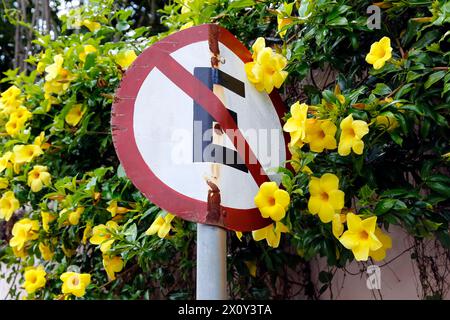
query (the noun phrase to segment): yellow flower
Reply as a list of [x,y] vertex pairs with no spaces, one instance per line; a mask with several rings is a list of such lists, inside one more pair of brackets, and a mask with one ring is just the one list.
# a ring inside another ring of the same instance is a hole
[[62,294],[72,294],[77,297],[81,297],[85,295],[86,287],[90,284],[91,280],[91,275],[86,273],[82,274],[73,272],[65,272],[59,277],[63,281],[62,290]]
[[286,26],[290,25],[293,21],[291,18],[286,18],[280,15],[278,15],[277,18],[278,30],[280,37],[284,37],[287,31],[286,29],[282,31],[282,29]]
[[392,53],[391,40],[387,37],[383,37],[381,40],[372,44],[369,52],[366,57],[366,62],[373,65],[374,69],[378,69],[382,68],[385,64],[385,62],[392,58]]
[[25,247],[24,247],[20,250],[16,248],[18,247],[11,247],[13,252],[14,256],[18,258],[22,258],[21,259],[26,257],[27,256],[27,252]]
[[15,174],[19,174],[21,170],[21,168],[23,164],[24,163],[19,163],[15,161],[15,156],[13,152],[11,159],[12,164],[13,162],[12,168],[13,166],[13,170]]
[[107,221],[106,225],[102,224],[94,227],[92,232],[92,236],[89,240],[91,244],[100,245],[101,252],[106,253],[110,248],[113,243],[116,240],[112,238],[112,232],[118,228],[118,224],[113,221]]
[[347,222],[348,230],[343,233],[339,240],[344,247],[352,251],[357,261],[367,261],[370,251],[375,251],[381,248],[382,244],[375,234],[377,216],[373,216],[363,220],[358,216],[350,212],[347,216]]
[[340,212],[344,205],[344,192],[339,189],[339,178],[335,175],[330,173],[326,173],[320,178],[312,177],[309,183],[310,198],[308,202],[308,210],[313,214],[318,214],[320,219],[324,223],[332,222],[335,212]]
[[30,119],[32,115],[30,111],[26,108],[22,106],[18,107],[18,108],[11,112],[9,119],[10,120],[6,123],[5,128],[8,134],[12,136],[16,136],[24,126],[26,122],[26,121]]
[[42,224],[43,228],[46,232],[49,232],[49,223],[53,222],[56,218],[57,217],[53,214],[49,212],[43,211],[41,211]]
[[263,218],[270,218],[275,221],[279,221],[285,217],[286,210],[289,205],[290,201],[290,197],[288,193],[284,190],[280,190],[276,182],[265,182],[261,185],[257,194],[254,199],[255,204],[259,209]]
[[[395,100],[391,97],[387,97],[385,98],[384,99],[380,101],[380,104],[384,105],[385,104],[389,104]],[[394,105],[398,108],[400,108],[402,105],[403,104],[398,102]],[[403,113],[406,111],[404,110],[399,110],[399,112]]]
[[38,146],[42,149],[46,149],[50,147],[50,144],[46,142],[45,132],[43,131],[39,134],[40,135],[35,137],[33,144]]
[[112,200],[109,205],[107,209],[107,211],[111,213],[112,217],[116,217],[116,214],[122,215],[120,214],[124,214],[130,211],[130,209],[123,207],[118,206],[117,202],[116,200]]
[[288,72],[283,70],[287,64],[286,58],[280,54],[274,52],[269,46],[261,49],[261,45],[265,46],[265,42],[264,38],[258,38],[257,43],[254,45],[257,50],[252,54],[257,58],[252,62],[245,63],[245,71],[250,82],[255,85],[256,88],[259,92],[264,90],[268,93],[271,93],[274,87],[278,88],[282,85],[288,74]]
[[335,213],[333,217],[332,224],[332,231],[334,236],[339,239],[339,238],[342,234],[344,231],[344,224],[346,221],[346,214]]
[[13,237],[11,238],[9,243],[11,247],[17,247],[18,250],[20,250],[25,246],[26,242],[30,240],[34,240],[38,238],[39,224],[38,220],[31,220],[27,218],[24,218],[15,223],[13,227],[12,232]]
[[88,223],[85,228],[83,232],[82,243],[85,244],[86,244],[88,239],[92,236],[92,227],[91,223]]
[[277,13],[278,11],[277,18],[278,30],[280,37],[284,37],[286,33],[287,29],[282,31],[283,27],[284,27],[292,23],[293,21],[291,17],[294,2],[292,3],[284,3],[278,8]]
[[306,126],[306,137],[303,142],[309,143],[310,151],[321,153],[325,149],[331,150],[336,149],[337,145],[336,141],[335,136],[337,129],[334,123],[330,120],[326,120],[308,119]]
[[375,231],[375,235],[382,244],[382,245],[383,246],[376,250],[373,250],[369,251],[369,256],[373,258],[376,261],[381,261],[385,259],[386,255],[386,250],[392,248],[392,241],[391,237],[384,233],[382,231],[379,227],[376,227]]
[[346,100],[345,98],[346,97],[341,94],[341,90],[339,85],[338,83],[335,87],[334,92],[335,95],[338,100],[341,104],[344,104]]
[[134,61],[137,57],[134,50],[122,50],[118,52],[114,58],[115,62],[123,69],[127,69]]
[[45,71],[46,63],[42,61],[39,61],[36,67],[36,70],[38,74],[42,74]]
[[72,126],[76,126],[79,123],[85,112],[85,110],[83,110],[83,108],[82,104],[76,104],[71,108],[65,117],[65,122]]
[[62,250],[65,255],[66,256],[70,258],[71,257],[75,254],[76,250],[77,249],[70,248],[66,248],[64,244],[63,244],[61,248]]
[[172,227],[171,222],[175,216],[169,213],[168,213],[163,217],[160,215],[158,216],[144,234],[149,235],[153,235],[157,233],[158,235],[161,239],[166,237],[169,233]]
[[79,59],[84,62],[85,62],[87,55],[90,54],[97,52],[97,49],[92,45],[88,45],[90,44],[83,46],[83,51],[81,51],[79,55]]
[[87,19],[86,19],[82,21],[81,25],[85,26],[86,27],[91,31],[89,32],[94,32],[102,27],[100,23],[91,21]]
[[[44,95],[46,100],[49,100],[50,104],[54,104],[58,103],[58,100],[51,95],[54,94],[58,95],[62,94],[67,90],[70,85],[70,81],[64,82],[59,82],[55,80],[51,80],[53,81],[48,81],[44,83],[44,91],[45,95]],[[50,108],[47,108],[48,112]]]
[[249,273],[252,277],[256,277],[257,268],[256,261],[244,261],[244,262],[247,267],[249,271]]
[[291,106],[290,110],[292,115],[283,126],[283,130],[290,133],[291,140],[290,143],[291,146],[297,145],[298,142],[302,142],[306,136],[306,125],[307,119],[308,105],[301,103],[297,102]]
[[35,165],[32,170],[28,173],[28,186],[30,186],[32,191],[34,192],[38,192],[42,189],[44,185],[48,187],[51,183],[51,176],[49,172],[48,174],[48,170],[47,166]]
[[54,253],[51,249],[50,246],[45,245],[43,242],[40,242],[39,245],[39,250],[43,259],[47,261],[50,261],[53,257]]
[[6,189],[9,185],[9,180],[7,178],[1,177],[0,178],[0,189]]
[[17,136],[24,127],[25,122],[22,121],[16,118],[10,118],[8,122],[6,123],[5,127],[6,131],[9,135],[13,137]]
[[38,146],[34,145],[15,145],[13,149],[14,157],[14,162],[19,164],[32,162],[35,157],[36,157],[43,154],[43,153],[42,149]]
[[270,247],[276,248],[280,245],[279,244],[281,237],[281,233],[285,233],[289,232],[289,229],[282,223],[278,221],[275,224],[273,223],[268,226],[258,230],[256,230],[252,232],[253,239],[256,241],[260,241],[261,240],[266,239],[267,243]]
[[8,192],[4,193],[0,199],[0,219],[5,219],[3,220],[9,221],[14,212],[20,207],[20,203],[19,202],[15,197],[14,193],[11,191],[6,191]]
[[25,122],[29,120],[32,116],[32,114],[26,107],[20,106],[15,111],[10,114],[10,119],[14,118],[24,123]]
[[44,77],[46,81],[51,81],[55,79],[59,76],[62,75],[64,76],[67,72],[62,66],[63,66],[64,60],[63,55],[59,54],[54,57],[54,63],[50,65],[45,68],[45,72],[48,74]]
[[0,103],[4,105],[3,106],[5,113],[9,114],[12,110],[14,110],[19,107],[22,103],[22,101],[19,97],[21,93],[20,89],[14,85],[13,85],[1,94],[0,101]]
[[123,269],[124,265],[123,261],[120,256],[111,257],[107,255],[103,255],[103,265],[108,277],[109,281],[116,280],[115,273],[119,272]]
[[262,37],[258,37],[252,46],[253,53],[252,56],[253,60],[256,60],[258,55],[265,47],[265,39]]
[[346,156],[350,154],[351,148],[356,154],[360,155],[363,153],[364,143],[361,138],[368,133],[369,129],[367,123],[361,120],[353,120],[352,113],[344,119],[340,122],[341,134],[338,149],[338,153],[342,156]]
[[392,116],[380,115],[378,117],[377,115],[375,122],[377,126],[379,126],[389,132],[394,130],[395,128],[399,127],[399,124],[395,117],[396,116]]
[[6,169],[12,168],[12,159],[13,153],[9,151],[8,150],[0,159],[0,173]]
[[22,286],[23,286],[28,294],[31,294],[35,292],[39,289],[45,286],[46,282],[46,273],[42,265],[35,268],[33,267],[26,269],[26,270],[24,274],[25,281]]
[[74,211],[71,211],[68,216],[68,220],[71,225],[77,225],[81,216],[85,209],[84,207],[76,207],[78,208]]

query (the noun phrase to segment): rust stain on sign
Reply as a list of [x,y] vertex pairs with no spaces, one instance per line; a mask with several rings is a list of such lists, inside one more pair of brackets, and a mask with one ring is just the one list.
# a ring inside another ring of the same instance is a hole
[[209,187],[207,199],[207,209],[206,222],[211,223],[222,225],[223,221],[222,212],[221,199],[220,190],[216,184],[211,180],[206,181]]
[[219,51],[219,43],[218,39],[219,35],[219,30],[217,24],[213,24],[208,27],[210,27],[208,37],[208,42],[210,51],[212,55],[211,60],[211,65],[213,68],[217,68],[219,64],[220,61],[219,56],[220,52]]
[[[221,203],[220,189],[217,185],[220,180],[220,165],[217,163],[211,163],[211,177],[205,180],[209,187],[207,198],[207,207],[206,222],[211,224],[222,225],[223,221],[223,209]],[[220,61],[219,57],[220,53],[219,48],[219,30],[217,25],[210,25],[208,39],[208,43],[211,56],[211,66],[214,68],[219,69],[219,65]],[[213,139],[212,143],[219,145],[223,142],[223,131],[220,125],[217,122],[213,124]],[[223,96],[223,90],[214,84],[213,89],[214,94],[220,99],[222,100]]]

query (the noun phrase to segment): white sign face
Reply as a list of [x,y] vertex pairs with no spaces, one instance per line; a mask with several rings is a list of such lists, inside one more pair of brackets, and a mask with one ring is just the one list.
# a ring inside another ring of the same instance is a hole
[[[205,37],[205,27],[209,31],[210,25],[204,25],[177,33],[147,49],[126,73],[114,107],[113,132],[116,149],[127,174],[139,189],[154,203],[171,212],[189,220],[221,225],[231,229],[244,231],[251,230],[268,223],[256,218],[259,213],[254,203],[254,198],[262,182],[272,180],[277,182],[276,168],[283,165],[286,158],[286,145],[279,117],[284,111],[279,109],[277,97],[257,90],[248,80],[243,67],[250,54],[247,50],[243,58],[242,44],[224,29],[219,28],[218,45],[220,63],[212,68],[211,63],[210,37]],[[218,204],[221,217],[208,217]]]

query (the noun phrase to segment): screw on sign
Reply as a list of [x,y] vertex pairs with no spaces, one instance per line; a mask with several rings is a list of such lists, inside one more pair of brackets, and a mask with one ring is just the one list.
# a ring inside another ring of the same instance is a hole
[[268,225],[271,220],[262,218],[253,201],[254,196],[263,182],[278,179],[273,170],[284,163],[287,152],[280,119],[284,112],[281,100],[275,90],[270,94],[257,91],[247,79],[244,69],[244,63],[252,61],[251,52],[227,30],[214,24],[206,24],[181,31],[171,35],[147,48],[127,71],[116,94],[112,117],[113,139],[117,153],[127,175],[136,186],[151,201],[162,208],[186,220],[220,226],[231,230],[248,231],[259,229]]

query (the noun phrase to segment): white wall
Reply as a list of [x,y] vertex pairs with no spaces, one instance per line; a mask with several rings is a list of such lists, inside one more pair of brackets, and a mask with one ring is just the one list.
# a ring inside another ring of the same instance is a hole
[[[7,294],[9,286],[5,279],[0,279],[0,300],[4,300]],[[0,264],[0,272],[2,275],[7,273],[8,271],[4,265]]]

